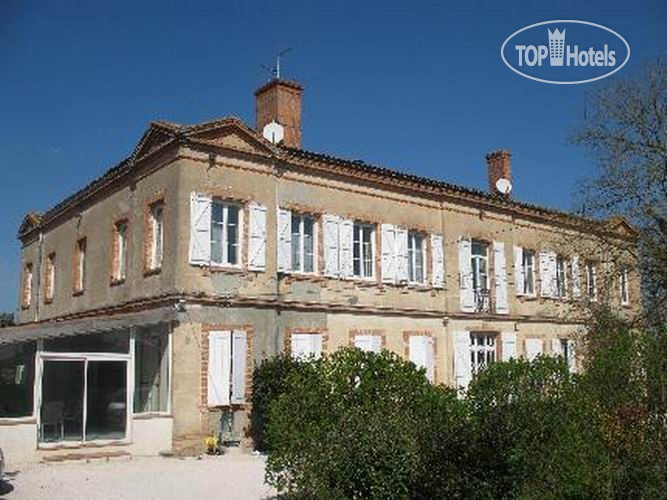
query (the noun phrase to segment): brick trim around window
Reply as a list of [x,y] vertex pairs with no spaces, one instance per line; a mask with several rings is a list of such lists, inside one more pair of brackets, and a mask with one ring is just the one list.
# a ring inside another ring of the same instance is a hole
[[358,335],[381,336],[381,348],[386,350],[386,335],[385,330],[381,329],[350,329],[348,333],[348,344],[351,348],[355,346],[355,337]]
[[329,335],[327,328],[315,327],[298,327],[296,328],[286,328],[284,338],[284,351],[288,356],[291,355],[291,338],[293,334],[322,334],[322,355],[326,354],[328,353]]

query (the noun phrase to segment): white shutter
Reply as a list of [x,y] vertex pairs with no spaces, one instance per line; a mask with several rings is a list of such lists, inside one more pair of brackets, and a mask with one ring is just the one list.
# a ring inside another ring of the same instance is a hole
[[471,238],[461,237],[458,244],[459,274],[459,284],[460,294],[461,310],[465,312],[474,312],[474,295],[472,279],[471,250]]
[[235,330],[232,336],[232,398],[231,400],[232,404],[240,404],[245,402],[246,363],[247,347],[247,337],[245,331]]
[[339,227],[340,219],[338,216],[325,214],[322,218],[323,224],[324,256],[324,275],[330,277],[339,277]]
[[211,219],[211,209],[212,199],[207,196],[192,192],[191,194],[190,213],[190,264],[206,265],[210,264]]
[[505,254],[505,244],[502,242],[493,241],[494,259],[495,293],[496,302],[495,307],[496,314],[509,314],[507,284],[507,272]]
[[227,331],[211,331],[209,334],[208,383],[207,398],[209,407],[229,405],[230,401],[230,368],[231,370],[230,356],[231,332]]
[[396,283],[396,258],[395,239],[396,229],[394,225],[390,224],[381,224],[381,259],[382,281],[386,283]]
[[549,252],[541,251],[539,254],[539,261],[540,283],[540,293],[542,297],[551,297],[552,295],[550,266],[549,261]]
[[557,297],[557,256],[555,252],[549,252],[548,256],[549,260],[549,271],[550,279],[551,297]]
[[576,255],[572,257],[571,264],[572,286],[572,293],[574,298],[579,298],[581,295],[581,277],[579,267],[579,259]]
[[322,334],[302,333],[294,333],[291,337],[291,353],[293,358],[300,360],[318,359],[321,357],[322,349]]
[[472,374],[470,352],[470,333],[466,331],[454,332],[454,360],[455,382],[456,387],[459,388],[467,389],[468,386],[472,378]]
[[552,354],[555,356],[560,356],[563,354],[562,351],[562,347],[561,340],[556,338],[551,340],[551,346]]
[[404,228],[396,227],[395,231],[396,241],[395,239],[396,253],[396,280],[400,283],[404,283],[408,281],[408,230]]
[[443,236],[438,234],[432,234],[431,237],[432,272],[432,285],[437,288],[444,288],[444,259]]
[[434,382],[434,378],[435,370],[434,372],[435,344],[433,337],[424,337],[425,348],[426,358],[425,357],[427,379],[432,383]]
[[434,356],[433,349],[434,345],[432,337],[427,336],[413,335],[409,337],[409,354],[410,360],[419,368],[425,368],[427,379],[432,382],[434,375],[434,368],[433,364]]
[[291,245],[291,212],[288,210],[282,209],[278,207],[277,212],[277,263],[278,271],[285,272],[291,271],[291,254],[292,250]]
[[533,361],[538,355],[542,354],[543,347],[543,343],[541,339],[537,339],[531,338],[533,339],[526,339],[525,343],[526,349],[526,356],[529,361]]
[[523,266],[523,248],[519,246],[514,246],[514,263],[515,281],[516,295],[523,295],[524,290],[523,288],[525,277],[525,270]]
[[570,373],[576,373],[576,341],[572,340],[567,340],[568,352],[568,357],[567,362]]
[[249,243],[248,252],[249,256],[248,263],[248,268],[252,270],[265,270],[266,266],[266,221],[267,207],[254,202],[252,202],[248,205],[249,211]]
[[379,353],[381,350],[381,336],[377,335],[355,335],[355,347],[367,352],[372,352]]
[[354,221],[344,219],[340,221],[339,232],[339,254],[340,276],[345,279],[349,279],[353,277],[353,235]]
[[502,352],[502,361],[508,361],[511,359],[516,358],[516,332],[501,332]]

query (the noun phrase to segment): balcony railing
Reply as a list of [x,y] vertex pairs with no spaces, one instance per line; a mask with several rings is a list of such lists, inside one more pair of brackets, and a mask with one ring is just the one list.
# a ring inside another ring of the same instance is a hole
[[489,289],[475,289],[474,292],[474,308],[475,312],[484,313],[491,313],[491,297]]

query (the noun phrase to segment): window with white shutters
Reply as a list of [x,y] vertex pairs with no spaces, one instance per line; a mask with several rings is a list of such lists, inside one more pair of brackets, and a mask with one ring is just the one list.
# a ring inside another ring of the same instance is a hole
[[190,210],[190,263],[197,265],[209,265],[211,258],[211,210],[212,200],[210,197],[196,193],[191,193]]
[[517,337],[515,332],[503,332],[501,335],[501,339],[502,361],[508,361],[516,357],[516,347]]
[[471,353],[471,346],[470,333],[466,331],[458,331],[454,333],[454,360],[455,382],[457,388],[466,389],[468,386],[472,378]]
[[550,298],[557,297],[557,256],[554,252],[546,251],[541,251],[539,255],[540,288],[540,296]]
[[517,286],[520,295],[535,296],[535,253],[532,251],[524,248],[520,248],[520,259],[517,264],[520,266],[520,272],[517,281]]
[[570,266],[571,274],[572,290],[572,294],[574,298],[579,298],[581,295],[581,279],[579,267],[579,256],[572,256]]
[[543,341],[540,339],[530,338],[525,340],[526,357],[530,362],[537,358],[538,355],[542,354],[543,350]]
[[294,359],[304,361],[312,359],[320,359],[322,354],[323,342],[323,336],[319,333],[311,333],[292,333],[290,338],[291,344],[291,354]]
[[461,310],[465,312],[473,312],[475,309],[475,298],[473,286],[471,258],[471,238],[461,237],[458,242],[459,283]]
[[316,253],[315,246],[315,221],[313,217],[309,215],[297,214],[293,213],[291,217],[291,268],[292,272],[311,273],[315,272],[315,257]]
[[556,257],[556,285],[555,289],[556,293],[556,297],[561,298],[565,298],[566,294],[566,262],[565,258],[560,255]]
[[234,266],[239,266],[241,257],[240,252],[241,247],[240,240],[241,210],[239,204],[214,199],[211,206],[210,259],[212,264]]
[[434,382],[434,349],[435,347],[434,340],[431,336],[423,335],[411,335],[409,338],[409,359],[419,368],[425,369],[427,378],[430,382]]
[[373,279],[374,273],[374,225],[358,222],[354,222],[353,229],[353,255],[352,259],[353,269],[353,277]]
[[249,221],[248,263],[249,270],[262,271],[266,269],[266,230],[267,208],[263,205],[253,202],[248,205]]
[[507,271],[505,253],[505,246],[504,242],[493,241],[494,263],[495,295],[495,312],[499,314],[508,314],[509,310],[507,284]]
[[485,242],[477,241],[472,241],[471,248],[471,270],[474,311],[479,312],[490,312],[490,301],[488,271],[488,246]]
[[339,277],[340,271],[340,246],[339,242],[340,234],[339,228],[340,222],[340,218],[334,215],[324,214],[322,218],[324,253],[324,275],[330,277]]
[[248,344],[246,331],[240,330],[232,331],[209,331],[208,385],[207,397],[208,407],[225,406],[231,404],[241,404],[245,402],[247,368],[246,364]]

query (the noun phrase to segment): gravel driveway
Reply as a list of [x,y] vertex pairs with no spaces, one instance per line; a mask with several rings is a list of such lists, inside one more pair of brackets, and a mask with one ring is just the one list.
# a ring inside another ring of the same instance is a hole
[[219,457],[187,458],[139,458],[108,461],[60,463],[54,464],[33,464],[15,468],[8,464],[9,469],[5,477],[5,483],[0,483],[0,498],[13,499],[205,499],[262,499],[274,496],[276,492],[263,482],[265,458],[241,453],[235,453]]

